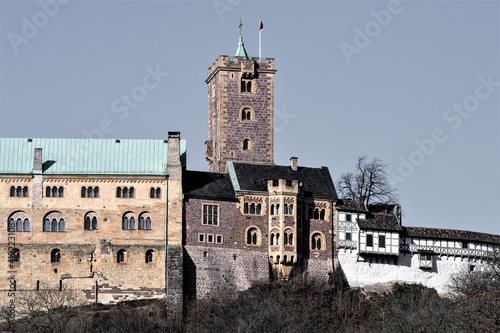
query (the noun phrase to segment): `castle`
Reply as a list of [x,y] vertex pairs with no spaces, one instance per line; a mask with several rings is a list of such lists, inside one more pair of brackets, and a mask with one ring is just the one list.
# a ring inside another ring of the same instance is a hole
[[219,56],[208,70],[208,139],[206,143],[207,172],[186,170],[186,143],[177,132],[169,132],[166,140],[0,138],[0,242],[3,266],[1,270],[0,288],[5,303],[19,291],[70,288],[82,291],[88,302],[114,303],[127,299],[164,298],[176,305],[186,300],[217,295],[222,289],[243,290],[257,283],[291,279],[296,276],[327,282],[335,268],[341,268],[351,287],[379,283],[418,282],[445,293],[447,278],[461,269],[476,269],[500,252],[500,236],[464,231],[402,226],[400,205],[394,204],[377,204],[364,207],[350,200],[339,200],[328,167],[300,167],[297,157],[291,157],[289,165],[282,166],[274,164],[274,59],[248,58],[241,35],[235,56]]

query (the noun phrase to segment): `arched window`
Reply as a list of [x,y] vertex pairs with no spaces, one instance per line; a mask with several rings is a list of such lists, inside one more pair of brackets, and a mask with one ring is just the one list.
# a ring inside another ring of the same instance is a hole
[[279,245],[280,243],[280,233],[276,233],[276,235],[275,239],[276,243],[275,245]]
[[128,198],[129,196],[129,190],[126,186],[124,189],[123,187],[123,196],[124,198]]
[[51,222],[51,231],[54,232],[58,231],[58,223],[56,219],[54,217]]
[[130,198],[134,198],[135,196],[135,191],[133,187],[131,187],[129,191],[129,196]]
[[249,139],[244,139],[243,142],[243,150],[250,150],[251,148],[251,143]]
[[130,219],[130,229],[135,229],[135,217],[132,216]]
[[50,231],[50,221],[47,217],[46,219],[45,217],[43,227],[43,231],[48,232]]
[[87,192],[87,197],[91,198],[94,197],[93,189],[92,187],[88,187]]
[[16,190],[14,186],[11,186],[10,191],[10,197],[15,197],[16,195]]
[[288,209],[288,213],[289,215],[293,215],[294,214],[293,211],[293,204],[290,204]]
[[315,219],[319,219],[319,209],[317,208],[314,209],[314,214],[313,218]]
[[30,222],[28,218],[25,218],[23,224],[23,230],[21,230],[27,232],[30,231]]
[[141,213],[139,217],[139,222],[138,229],[143,230],[147,229],[151,229],[151,220],[150,216],[148,212],[143,212],[145,213]]
[[46,187],[46,197],[51,197],[51,188],[50,187]]
[[314,233],[311,238],[311,249],[314,250],[322,250],[323,248],[323,237],[321,233]]
[[276,204],[275,209],[275,214],[278,215],[280,214],[280,204]]
[[288,204],[286,203],[285,202],[283,211],[285,215],[288,215]]
[[81,197],[84,198],[87,196],[87,192],[85,187],[82,187],[81,190]]
[[23,189],[23,197],[28,197],[28,187],[25,186]]
[[119,198],[123,197],[122,196],[122,191],[121,187],[117,187],[116,197]]
[[146,264],[149,263],[153,263],[153,260],[154,250],[150,250],[152,249],[146,251],[145,260]]
[[252,117],[252,114],[250,109],[248,108],[244,108],[242,111],[242,121],[250,121]]
[[48,232],[52,232],[65,231],[65,222],[63,218],[63,215],[59,212],[51,212],[44,217],[43,224],[43,231]]
[[14,232],[17,230],[15,230],[16,228],[15,219],[11,217],[8,222],[8,232]]
[[247,230],[246,241],[247,245],[257,245],[258,243],[258,238],[259,232],[257,228],[253,227]]
[[248,81],[246,87],[246,92],[251,92],[252,90],[252,82],[250,81]]
[[128,217],[126,216],[124,216],[122,220],[122,229],[129,229]]
[[98,198],[99,196],[99,187],[94,187],[94,197]]
[[275,205],[273,204],[271,204],[271,215],[275,215]]
[[319,218],[322,220],[326,219],[325,218],[325,209],[321,209]]
[[157,199],[161,198],[161,190],[162,189],[158,188],[156,190],[156,198],[159,198]]
[[152,229],[152,225],[151,218],[148,216],[146,219],[146,229]]
[[96,230],[97,228],[97,220],[96,213],[94,212],[89,212],[85,215],[84,220],[84,229],[87,230]]
[[12,263],[20,263],[20,250],[16,248],[15,248],[10,252],[10,256],[9,261]]
[[253,203],[251,203],[250,208],[250,214],[255,214],[255,204]]
[[139,222],[138,229],[145,229],[145,221],[144,216],[140,216],[139,218]]
[[61,260],[61,254],[59,249],[53,249],[51,252],[51,263],[59,263]]
[[22,197],[22,189],[19,185],[16,190],[16,196],[18,197]]
[[126,251],[124,249],[120,249],[117,253],[117,263],[125,263],[126,261]]
[[293,245],[293,231],[289,229],[286,229],[284,235],[284,245]]
[[248,214],[249,212],[249,205],[246,201],[244,204],[244,214]]
[[57,231],[65,231],[65,223],[64,219],[61,218],[59,221],[59,225],[58,226],[59,230]]
[[150,198],[155,198],[155,190],[156,189],[152,188],[150,190]]
[[242,94],[244,92],[246,92],[246,81],[242,80],[241,81],[241,90]]
[[15,230],[18,231],[23,231],[23,220],[22,222],[21,218],[18,218],[16,221],[16,226]]
[[260,215],[261,213],[261,204],[259,204],[261,203],[257,204],[256,209],[256,214]]
[[58,196],[60,197],[64,197],[64,189],[63,187],[59,187],[58,192]]

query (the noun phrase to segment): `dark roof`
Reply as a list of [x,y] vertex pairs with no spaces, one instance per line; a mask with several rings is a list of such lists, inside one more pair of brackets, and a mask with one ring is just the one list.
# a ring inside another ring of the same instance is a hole
[[290,166],[284,166],[257,164],[234,163],[234,168],[241,190],[267,192],[267,181],[272,180],[285,179],[291,181],[296,180],[302,183],[302,193],[309,196],[325,198],[336,200],[337,194],[331,177],[327,167],[316,168],[302,167],[297,167],[297,171],[293,171]]
[[338,210],[345,211],[364,212],[368,212],[364,205],[358,201],[350,199],[338,199],[336,203],[336,207]]
[[404,235],[408,237],[416,237],[439,238],[443,238],[455,240],[462,240],[486,243],[500,244],[500,235],[497,235],[470,231],[449,229],[428,228],[422,227],[403,227]]
[[361,229],[365,230],[367,229],[378,230],[401,231],[402,228],[395,216],[392,214],[369,214],[366,220],[358,220],[358,224]]
[[213,173],[196,171],[190,171],[186,170],[183,175],[183,192],[185,197],[196,198],[206,198],[229,201],[237,201],[235,193],[228,175],[226,174]]

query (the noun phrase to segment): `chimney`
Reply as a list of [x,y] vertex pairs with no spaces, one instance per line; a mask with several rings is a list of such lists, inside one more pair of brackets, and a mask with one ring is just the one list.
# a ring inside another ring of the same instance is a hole
[[36,174],[41,174],[42,172],[42,148],[35,148],[34,152],[34,156],[33,173]]
[[298,159],[297,157],[291,157],[290,160],[290,166],[292,170],[293,171],[297,171],[297,167]]

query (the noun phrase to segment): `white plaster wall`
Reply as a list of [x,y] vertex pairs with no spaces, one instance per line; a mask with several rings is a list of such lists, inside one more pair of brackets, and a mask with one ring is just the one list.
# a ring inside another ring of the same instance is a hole
[[418,254],[406,254],[406,256],[400,254],[396,264],[394,264],[394,259],[386,260],[382,263],[380,258],[377,264],[372,259],[372,263],[356,261],[358,260],[356,251],[343,250],[341,248],[338,253],[338,259],[350,286],[353,287],[364,287],[377,284],[383,284],[400,282],[413,283],[419,283],[427,287],[435,289],[442,297],[448,293],[447,286],[450,276],[466,269],[468,270],[470,265],[475,265],[477,270],[484,264],[472,260],[464,259],[459,257],[433,256],[434,264],[433,271],[419,269],[419,263]]

